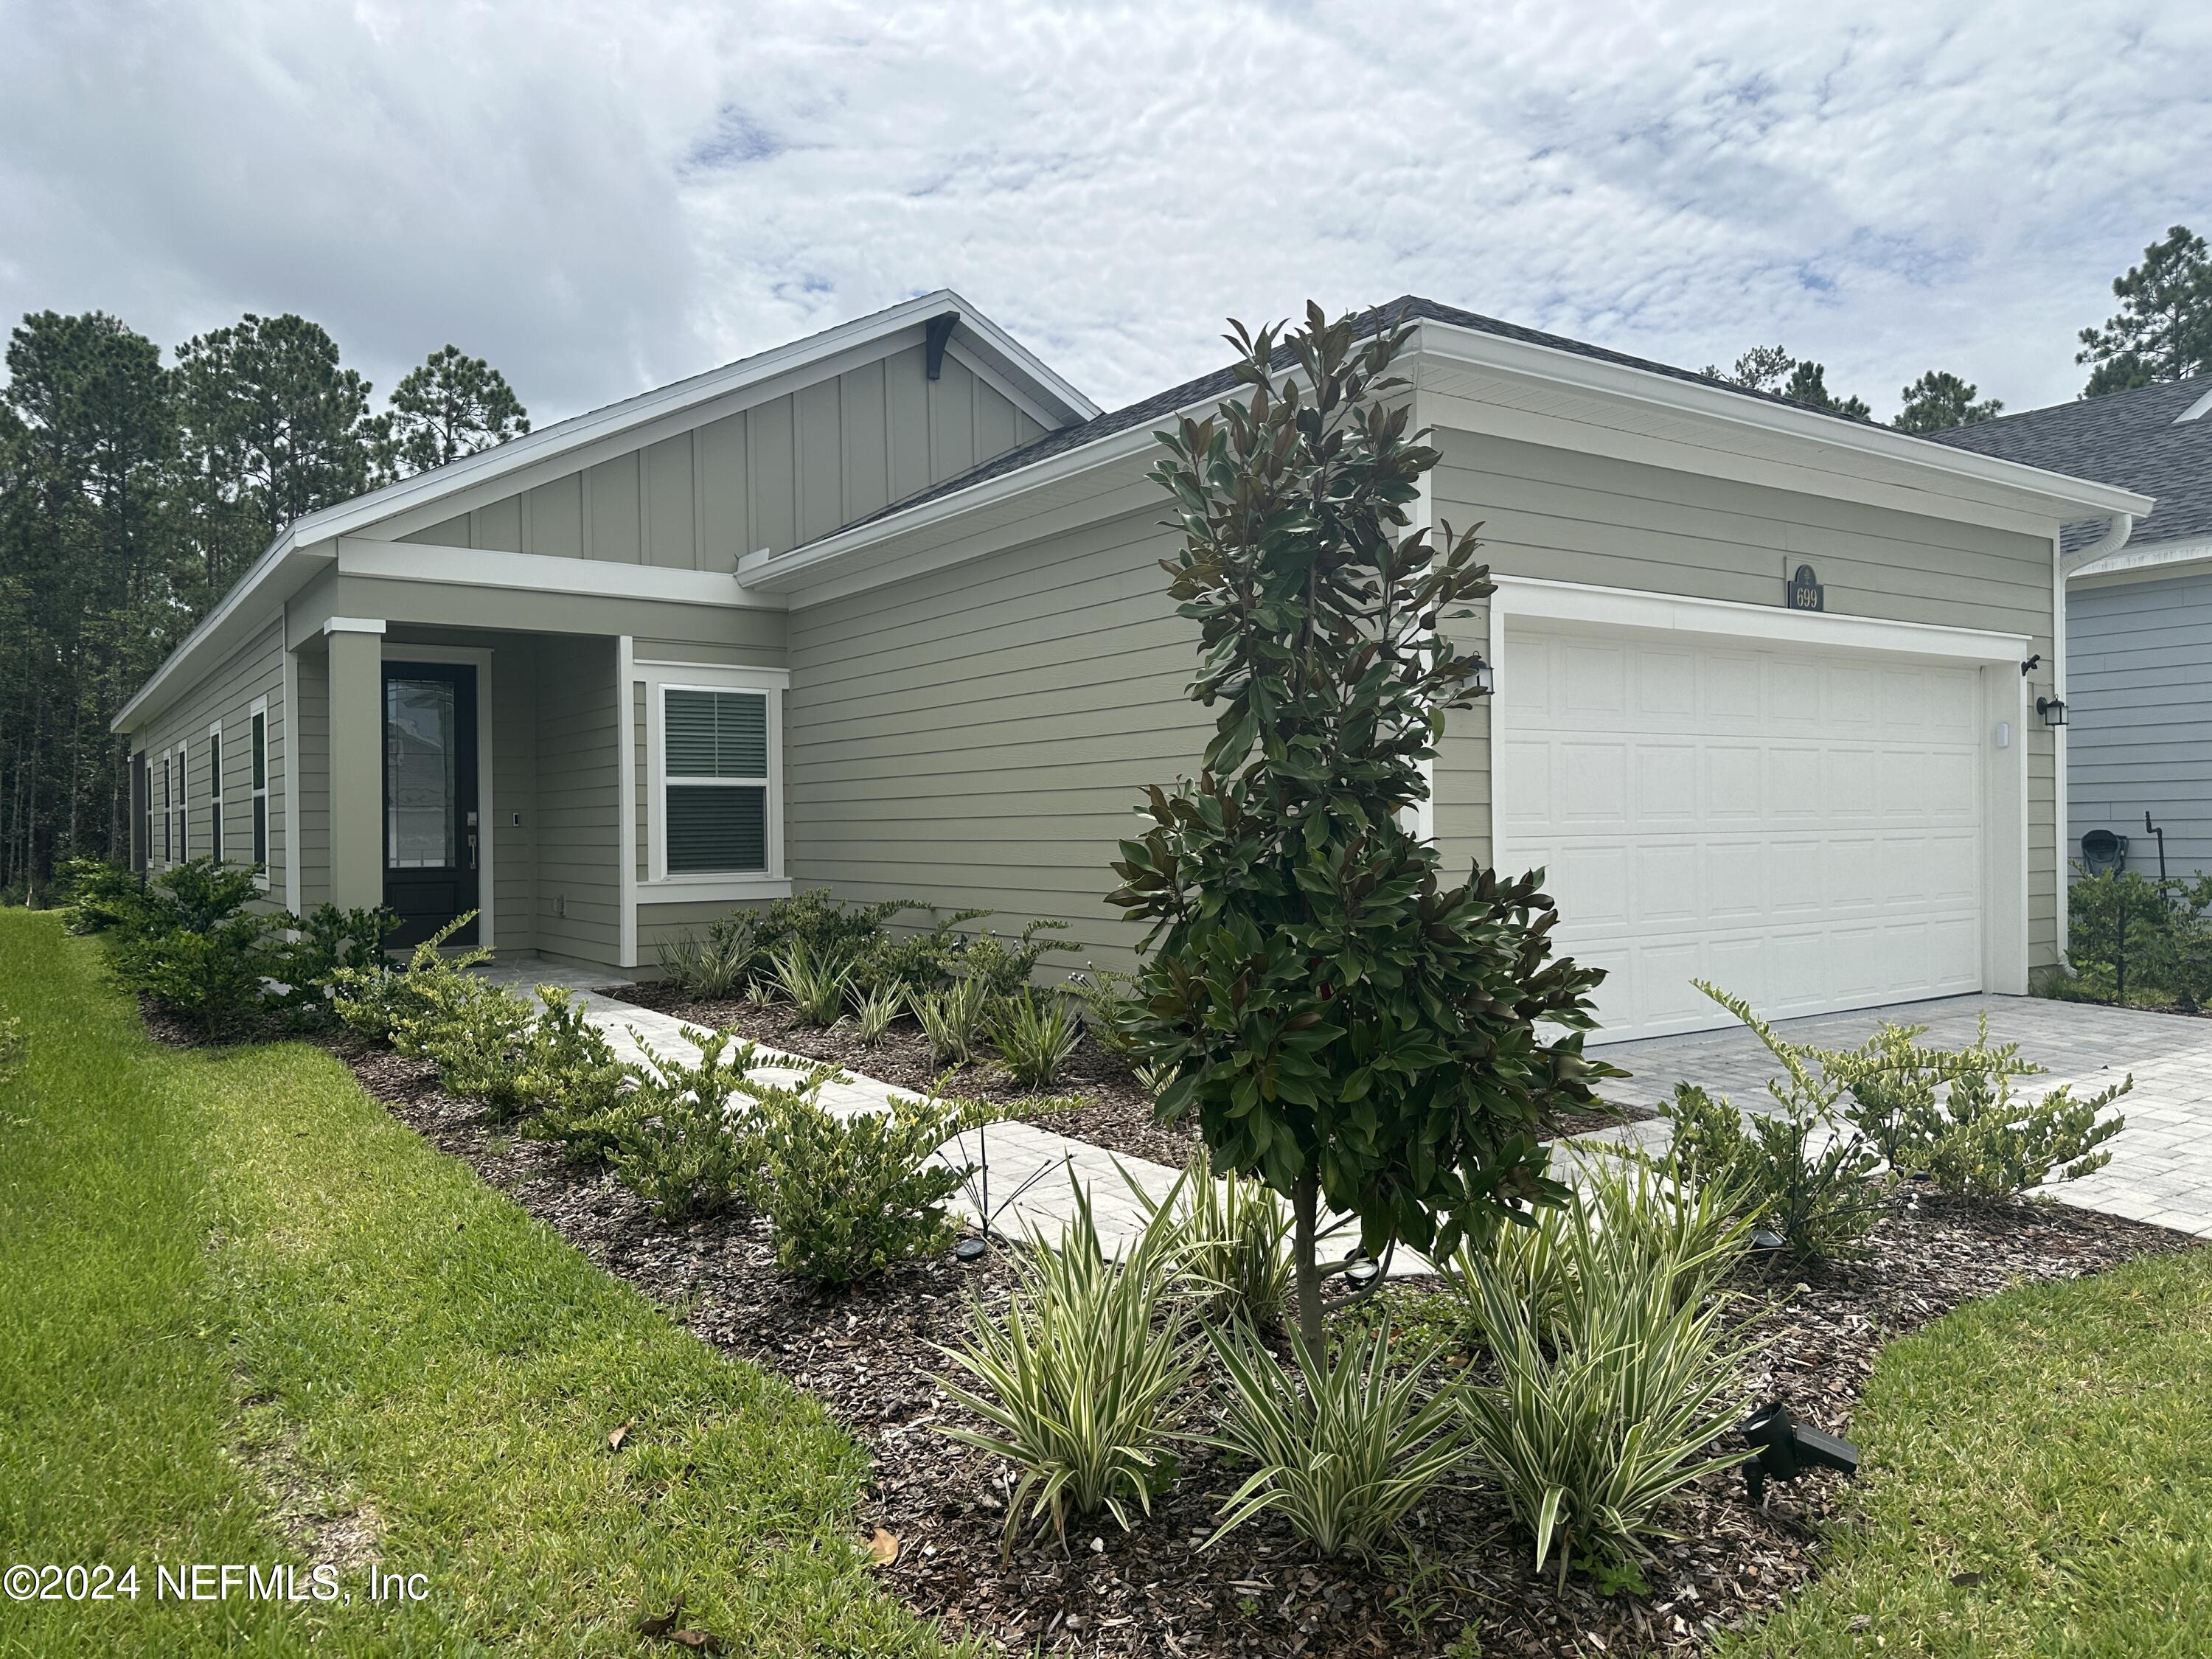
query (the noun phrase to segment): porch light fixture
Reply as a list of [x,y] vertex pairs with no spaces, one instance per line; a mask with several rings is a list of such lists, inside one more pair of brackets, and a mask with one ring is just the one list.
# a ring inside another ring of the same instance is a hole
[[1493,694],[1495,688],[1494,669],[1489,662],[1477,655],[1471,681],[1478,695],[1487,696]]
[[1784,1404],[1778,1401],[1766,1405],[1742,1425],[1740,1432],[1756,1449],[1743,1465],[1748,1496],[1753,1504],[1764,1504],[1766,1480],[1792,1481],[1813,1468],[1834,1468],[1849,1476],[1856,1474],[1860,1460],[1859,1449],[1852,1443],[1796,1422]]
[[2056,729],[2068,725],[2067,706],[2062,700],[2039,696],[2036,704],[2037,712],[2047,727]]

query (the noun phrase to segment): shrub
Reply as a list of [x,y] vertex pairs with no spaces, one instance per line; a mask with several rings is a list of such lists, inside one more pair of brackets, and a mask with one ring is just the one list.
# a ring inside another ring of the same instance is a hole
[[850,963],[860,957],[884,936],[885,921],[905,911],[927,908],[914,900],[894,900],[866,904],[842,905],[825,888],[810,890],[773,902],[757,911],[757,936],[763,957],[778,955],[791,941],[804,943],[816,960]]
[[863,1110],[843,1117],[823,1107],[816,1097],[821,1084],[834,1073],[825,1066],[796,1089],[762,1088],[753,1094],[753,1144],[757,1163],[744,1178],[744,1189],[752,1204],[770,1220],[779,1267],[823,1285],[842,1287],[875,1275],[896,1263],[948,1248],[955,1235],[945,1206],[967,1180],[968,1169],[933,1161],[933,1155],[961,1123],[958,1110],[939,1100],[894,1097],[888,1111]]
[[960,959],[960,973],[966,978],[981,982],[993,996],[1006,997],[1028,988],[1041,958],[1054,947],[1043,935],[1066,929],[1068,924],[1060,921],[1033,920],[1025,926],[1013,945],[1008,945],[993,932],[969,940]]
[[1030,1089],[1043,1089],[1053,1084],[1080,1040],[1081,1030],[1078,1018],[1064,1000],[1053,993],[1037,994],[1025,986],[1000,1000],[990,1022],[990,1036],[1006,1070],[1016,1083]]
[[112,962],[119,979],[181,1017],[195,1021],[210,1037],[240,1028],[264,1013],[270,995],[266,981],[277,965],[270,940],[278,918],[246,908],[261,896],[251,870],[217,866],[206,859],[175,866],[149,884],[143,910],[120,927]]
[[1984,1013],[1974,1043],[1956,1052],[1921,1047],[1917,1041],[1926,1028],[1885,1025],[1872,1042],[1850,1057],[1868,1066],[1853,1084],[1852,1118],[1899,1172],[1925,1176],[1947,1194],[1984,1200],[2005,1200],[2052,1179],[2072,1180],[2105,1166],[2111,1153],[2097,1150],[2125,1127],[2118,1115],[2099,1122],[2100,1113],[2133,1087],[2131,1076],[2080,1103],[2064,1085],[2034,1101],[2014,1097],[2014,1079],[2039,1073],[2043,1068],[2019,1058],[2017,1043],[1991,1047]]
[[[1172,1273],[1175,1288],[1194,1298],[1200,1317],[1212,1322],[1243,1322],[1264,1334],[1279,1324],[1293,1294],[1288,1243],[1291,1217],[1279,1196],[1261,1182],[1231,1172],[1214,1177],[1207,1154],[1202,1150],[1192,1158],[1173,1194]],[[1128,1184],[1149,1217],[1159,1209],[1158,1202],[1132,1179]]]
[[2068,894],[2068,954],[2075,971],[2051,988],[2084,1000],[2123,1003],[2172,1001],[2185,1011],[2195,1012],[2212,1001],[2212,877],[2154,880],[2134,871],[2112,871],[2093,875],[2080,865]]
[[275,944],[275,975],[287,988],[281,1000],[295,1020],[314,1025],[327,1024],[336,1018],[331,997],[342,973],[353,969],[380,973],[387,967],[391,937],[401,925],[401,919],[387,908],[379,907],[343,910],[327,902],[304,916],[289,915],[282,920],[294,937]]
[[1518,1520],[1532,1533],[1538,1571],[1558,1547],[1561,1583],[1577,1554],[1597,1560],[1646,1558],[1664,1503],[1691,1481],[1741,1461],[1741,1455],[1705,1455],[1732,1422],[1740,1350],[1728,1326],[1729,1298],[1708,1292],[1743,1248],[1744,1223],[1717,1226],[1679,1179],[1629,1179],[1598,1175],[1559,1218],[1540,1218],[1537,1225],[1558,1230],[1556,1249],[1546,1255],[1540,1293],[1532,1294],[1528,1256],[1491,1258],[1476,1250],[1460,1259],[1465,1285],[1498,1371],[1498,1382],[1466,1394],[1467,1425]]
[[612,1125],[617,1142],[607,1158],[618,1175],[665,1220],[679,1221],[717,1212],[738,1192],[751,1162],[745,1110],[737,1103],[762,1091],[747,1086],[745,1073],[757,1063],[756,1045],[745,1042],[731,1055],[732,1033],[708,1033],[687,1027],[685,1032],[702,1051],[696,1063],[684,1063],[647,1051],[647,1068],[635,1074],[639,1083]]
[[970,1340],[963,1347],[941,1350],[973,1385],[939,1377],[945,1393],[986,1420],[985,1431],[941,1430],[957,1441],[1007,1460],[1020,1474],[1008,1507],[1004,1543],[1007,1554],[1024,1522],[1049,1527],[1064,1540],[1069,1519],[1108,1513],[1127,1531],[1133,1504],[1146,1510],[1174,1478],[1176,1400],[1192,1375],[1194,1359],[1188,1314],[1165,1291],[1175,1224],[1170,1207],[1154,1215],[1125,1261],[1109,1263],[1101,1249],[1088,1194],[1074,1186],[1076,1211],[1054,1243],[1032,1233],[1030,1251],[1018,1259],[1018,1284],[1001,1313],[970,1295]]
[[1127,1067],[1134,1064],[1134,1055],[1127,1030],[1139,1007],[1132,989],[1135,981],[1133,975],[1086,967],[1085,970],[1068,975],[1066,988],[1081,1004],[1083,1030],[1101,1053]]
[[949,983],[956,977],[969,940],[953,930],[960,924],[988,917],[993,913],[987,909],[963,909],[938,921],[928,929],[895,935],[884,932],[871,941],[854,964],[854,981],[863,990],[934,990]]
[[795,1007],[801,1024],[824,1027],[835,1024],[843,1012],[852,973],[848,961],[825,956],[802,939],[794,939],[786,945],[775,958],[775,981]]
[[1880,1151],[1865,1132],[1849,1122],[1841,1104],[1852,1088],[1883,1064],[1876,1041],[1855,1052],[1826,1051],[1784,1041],[1743,1001],[1699,981],[1698,988],[1743,1022],[1782,1065],[1784,1075],[1766,1085],[1780,1112],[1738,1115],[1730,1103],[1685,1084],[1661,1109],[1675,1128],[1674,1162],[1692,1181],[1723,1182],[1755,1221],[1772,1230],[1792,1254],[1804,1261],[1830,1260],[1855,1254],[1878,1218],[1888,1188]]
[[941,992],[909,992],[909,1005],[928,1040],[933,1064],[956,1067],[970,1062],[982,1037],[994,1001],[987,986],[980,980],[958,980]]
[[858,1039],[864,1046],[873,1047],[880,1042],[903,1007],[902,993],[896,984],[885,984],[871,990],[854,992],[854,1003]]
[[92,934],[117,929],[128,930],[142,923],[149,904],[146,882],[129,867],[102,858],[78,857],[64,860],[55,872],[65,895],[69,915],[66,925],[70,933]]
[[1322,1359],[1294,1336],[1292,1370],[1287,1370],[1243,1330],[1206,1330],[1227,1381],[1220,1432],[1196,1437],[1203,1443],[1256,1467],[1241,1487],[1228,1498],[1210,1544],[1257,1516],[1276,1512],[1322,1556],[1372,1553],[1395,1535],[1407,1514],[1459,1464],[1466,1450],[1464,1419],[1455,1389],[1429,1391],[1423,1386],[1434,1350],[1408,1368],[1392,1365],[1391,1328],[1378,1323],[1369,1336],[1352,1338],[1332,1358]]
[[[374,1012],[339,1013],[349,1028],[359,1031],[380,1020],[386,1026],[390,1042],[398,1052],[433,1060],[447,1092],[484,1104],[496,1119],[513,1116],[529,1103],[520,1079],[533,1013],[525,1000],[466,970],[491,955],[480,946],[448,959],[437,947],[469,917],[464,916],[417,947],[404,975],[367,975],[380,1006]],[[363,983],[356,970],[343,969],[339,975],[349,994]]]

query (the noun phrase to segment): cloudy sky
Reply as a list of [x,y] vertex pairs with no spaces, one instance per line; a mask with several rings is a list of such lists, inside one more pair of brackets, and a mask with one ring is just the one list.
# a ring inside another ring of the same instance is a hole
[[1888,415],[1905,380],[1941,365],[2022,409],[2074,394],[2073,334],[2110,313],[2109,280],[2177,220],[2212,233],[2212,6],[2197,3],[1571,0],[1522,4],[1276,3],[1203,0],[1152,5],[741,3],[323,4],[318,0],[0,0],[0,313],[105,307],[167,345],[247,311],[295,310],[323,323],[380,387],[447,340],[501,367],[541,423],[944,285],[957,288],[1109,407],[1216,365],[1222,317],[1264,319],[1317,297],[1334,310],[1411,292],[1692,367],[1778,340]]

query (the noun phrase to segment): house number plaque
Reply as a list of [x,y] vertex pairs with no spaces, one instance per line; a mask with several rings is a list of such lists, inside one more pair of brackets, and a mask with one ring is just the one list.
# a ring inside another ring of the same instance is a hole
[[1793,610],[1824,611],[1824,592],[1810,564],[1802,564],[1786,581],[1786,605]]

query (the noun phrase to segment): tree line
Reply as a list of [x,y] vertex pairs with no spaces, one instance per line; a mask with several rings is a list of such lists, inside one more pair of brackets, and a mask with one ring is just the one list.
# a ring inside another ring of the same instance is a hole
[[[2145,247],[2143,258],[2111,284],[2121,308],[2100,326],[2080,330],[2075,362],[2092,369],[2081,396],[2089,398],[2191,376],[2212,368],[2212,263],[2204,238],[2184,226],[2173,226],[2165,238]],[[1871,407],[1857,395],[1838,397],[1827,387],[1824,364],[1796,357],[1778,345],[1752,347],[1726,369],[1708,364],[1703,372],[1711,377],[1858,420],[1870,420]],[[1996,416],[2005,407],[1998,398],[1978,399],[1978,388],[1952,372],[1931,368],[1901,391],[1902,408],[1890,425],[1905,432],[1929,433],[1977,423]]]
[[28,313],[9,336],[0,402],[0,896],[35,899],[60,860],[78,853],[120,856],[129,847],[127,750],[107,730],[115,712],[288,523],[308,513],[529,431],[525,408],[498,370],[448,344],[404,377],[379,410],[369,382],[343,364],[337,343],[321,326],[296,315],[254,316],[190,338],[164,360],[156,343],[104,313],[70,314]]

